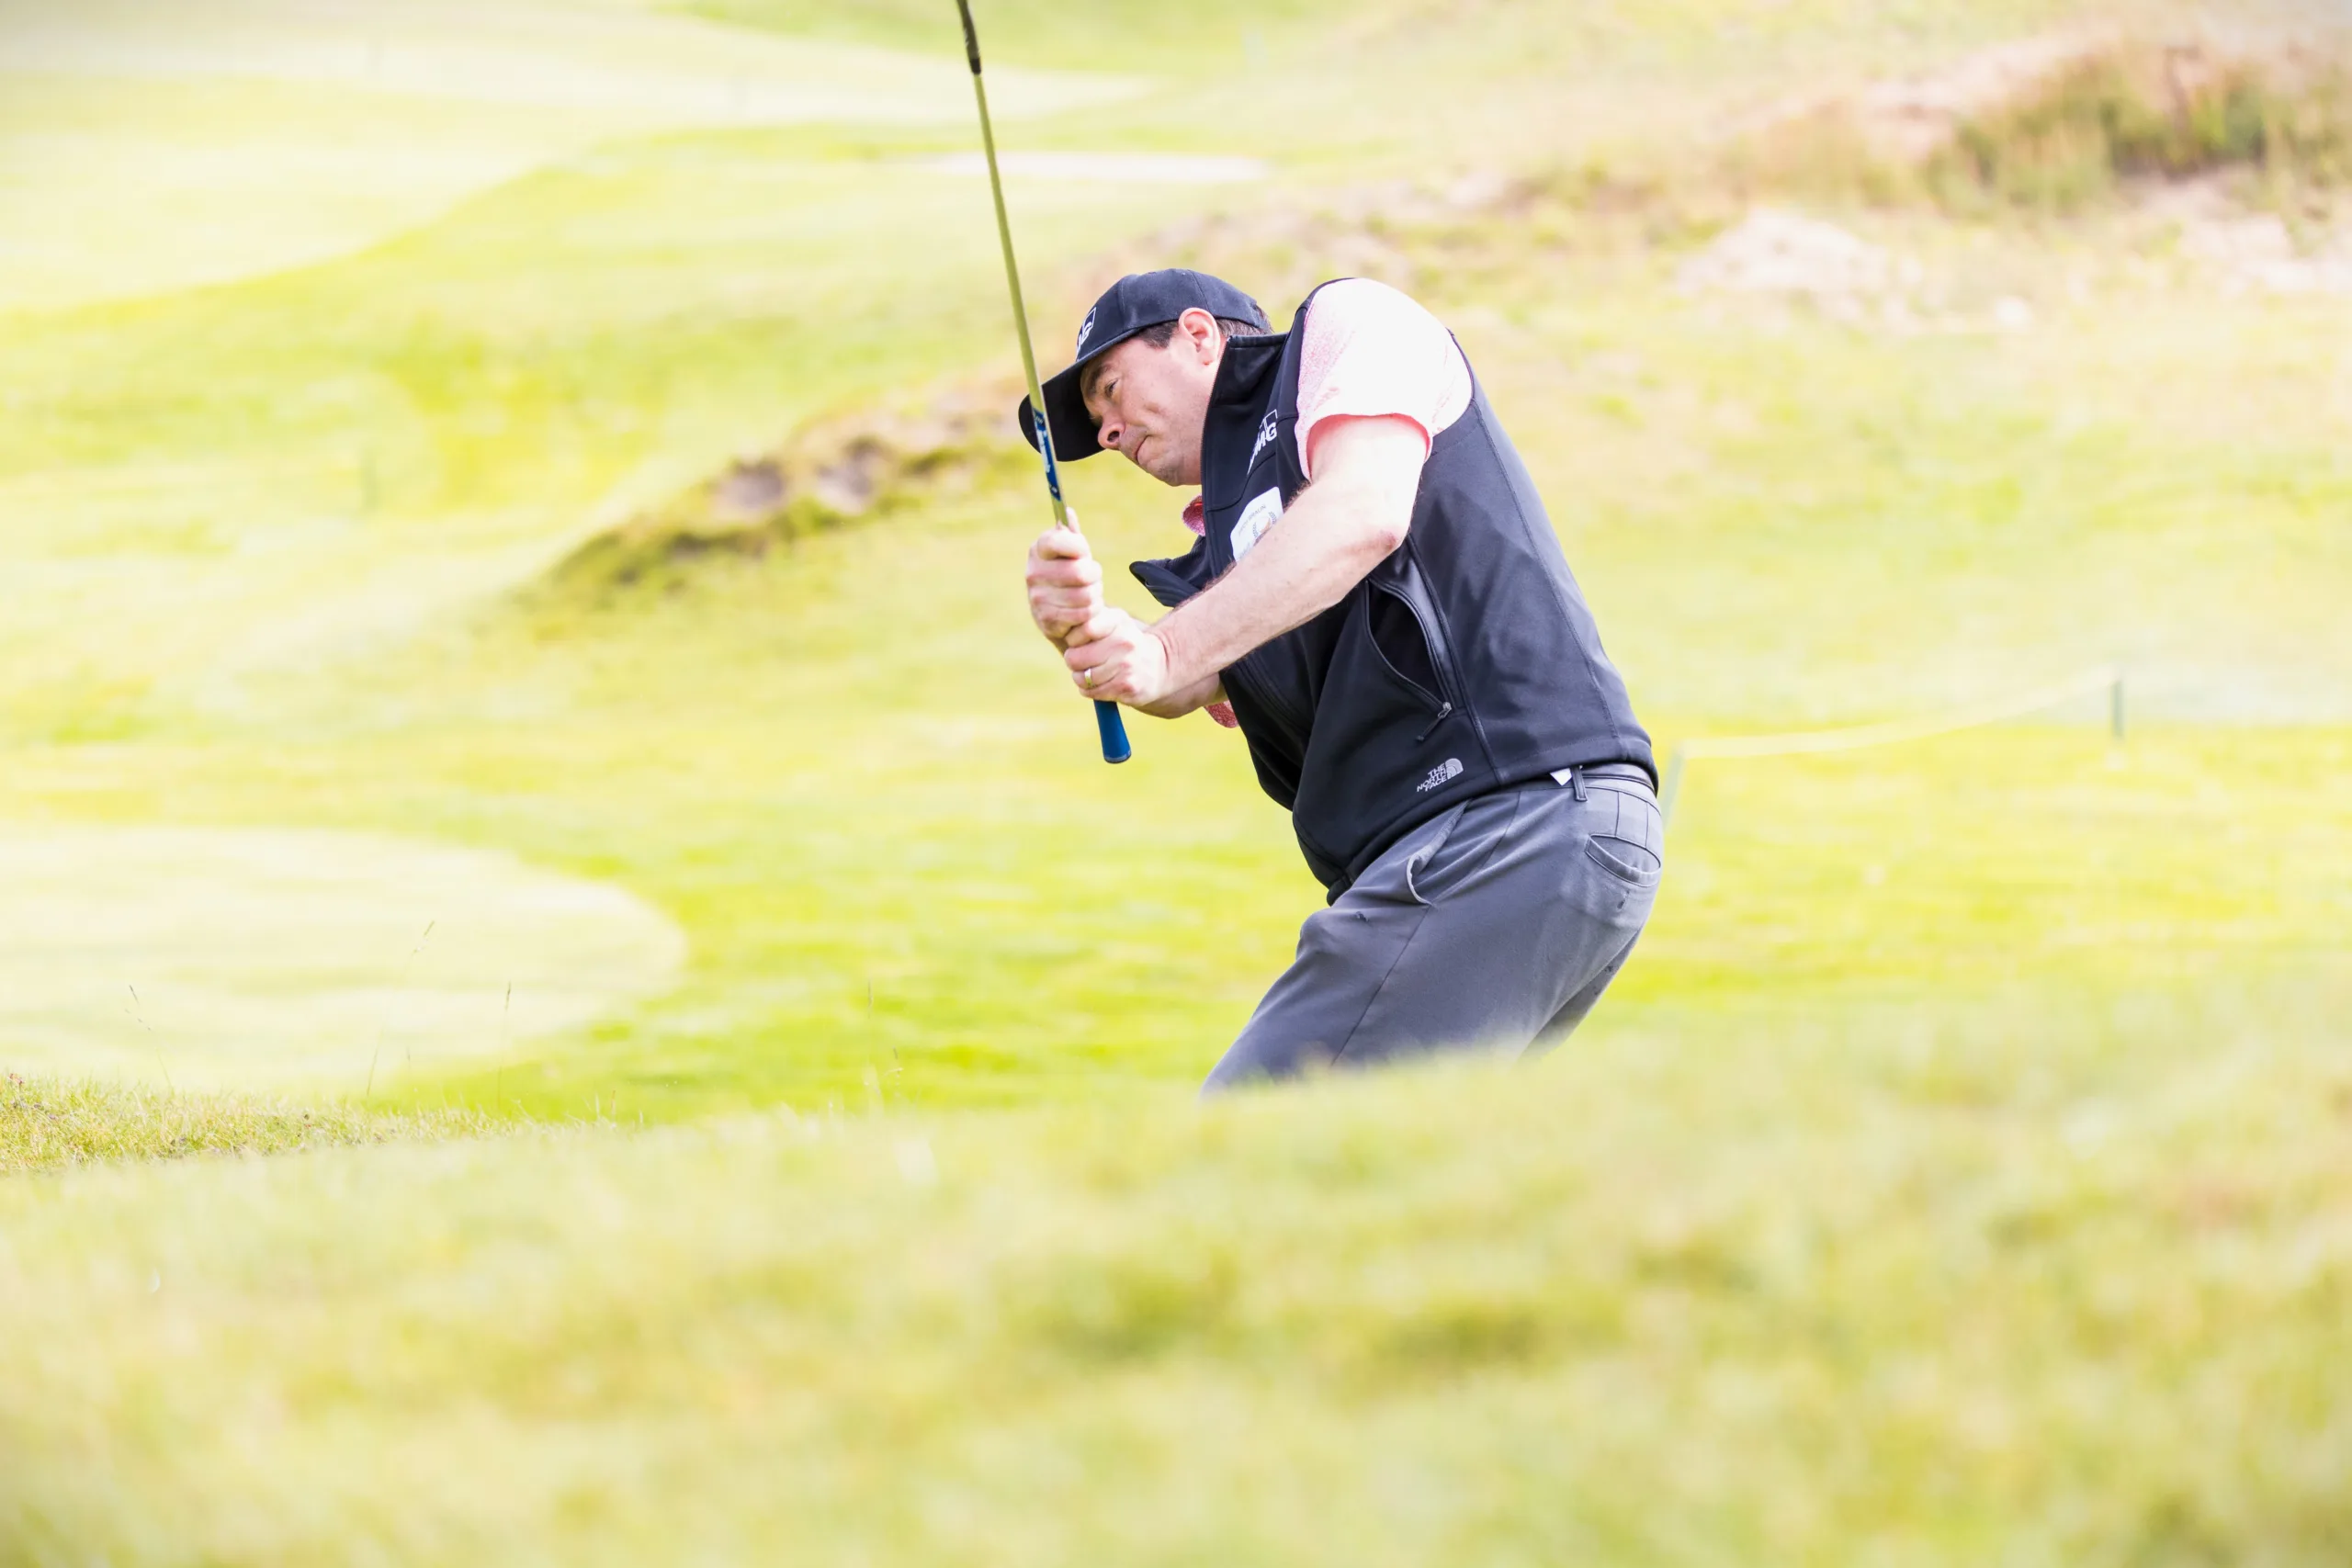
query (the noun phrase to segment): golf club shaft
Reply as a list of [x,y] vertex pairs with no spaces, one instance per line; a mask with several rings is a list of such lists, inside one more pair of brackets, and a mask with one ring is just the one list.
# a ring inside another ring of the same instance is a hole
[[[1059,483],[1057,467],[1020,282],[985,90],[980,52],[968,0],[957,0],[974,86],[1001,249],[1037,441],[1057,526],[1072,527]],[[1097,701],[1094,705],[1102,756],[1106,763],[1122,763],[1133,754],[1117,704]]]

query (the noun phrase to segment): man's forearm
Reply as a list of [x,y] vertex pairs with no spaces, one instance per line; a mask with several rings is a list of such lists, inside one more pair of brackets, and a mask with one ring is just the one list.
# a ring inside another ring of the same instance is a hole
[[1404,416],[1377,415],[1336,420],[1314,448],[1324,457],[1312,487],[1297,494],[1285,513],[1226,577],[1151,627],[1124,612],[1100,612],[1066,642],[1065,663],[1080,693],[1171,717],[1211,701],[1225,671],[1251,650],[1330,608],[1402,544],[1409,525],[1428,443],[1420,426]]
[[1236,567],[1210,588],[1156,624],[1152,630],[1167,648],[1171,679],[1180,690],[1188,691],[1217,675],[1245,654],[1333,606],[1402,542],[1404,526],[1385,521],[1376,498],[1355,493],[1344,484],[1309,487]]

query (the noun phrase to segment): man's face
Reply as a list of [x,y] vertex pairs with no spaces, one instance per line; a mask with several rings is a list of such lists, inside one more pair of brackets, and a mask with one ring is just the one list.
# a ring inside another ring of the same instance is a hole
[[1164,347],[1154,347],[1143,337],[1129,338],[1090,365],[1082,388],[1086,408],[1097,421],[1102,446],[1118,451],[1148,474],[1172,487],[1199,484],[1203,429],[1224,346],[1221,332],[1210,313],[1195,308],[1178,321],[1175,334]]

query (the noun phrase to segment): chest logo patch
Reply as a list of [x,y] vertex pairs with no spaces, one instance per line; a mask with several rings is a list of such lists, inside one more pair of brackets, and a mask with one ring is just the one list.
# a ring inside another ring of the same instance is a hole
[[1278,415],[1271,411],[1265,416],[1257,433],[1250,454],[1250,462],[1253,467],[1261,453],[1275,439],[1278,433]]
[[1262,492],[1249,502],[1234,525],[1230,536],[1232,555],[1237,564],[1282,515],[1284,510],[1279,487]]
[[1464,763],[1457,758],[1449,758],[1442,764],[1430,770],[1423,783],[1417,786],[1417,793],[1427,793],[1442,787],[1464,773]]

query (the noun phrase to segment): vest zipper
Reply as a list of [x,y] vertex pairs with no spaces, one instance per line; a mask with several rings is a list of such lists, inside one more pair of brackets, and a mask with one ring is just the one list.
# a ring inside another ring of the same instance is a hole
[[1428,727],[1415,738],[1415,744],[1419,745],[1453,712],[1453,705],[1449,701],[1443,701]]
[[[1450,711],[1452,706],[1451,694],[1454,687],[1444,651],[1439,640],[1432,633],[1430,621],[1409,593],[1400,587],[1387,584],[1374,584],[1374,591],[1387,594],[1402,604],[1415,623],[1430,658],[1431,670],[1439,689],[1430,694],[1438,698],[1445,710]],[[1418,688],[1419,683],[1408,678],[1408,682]]]

